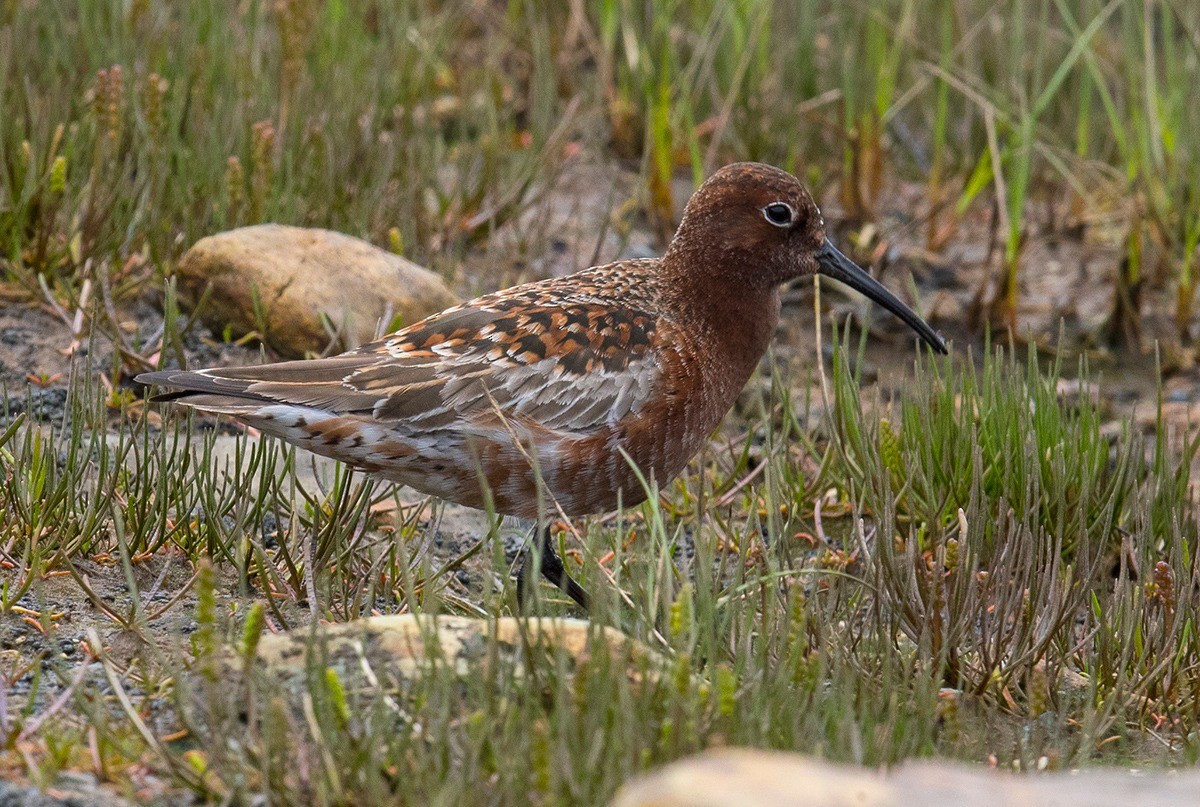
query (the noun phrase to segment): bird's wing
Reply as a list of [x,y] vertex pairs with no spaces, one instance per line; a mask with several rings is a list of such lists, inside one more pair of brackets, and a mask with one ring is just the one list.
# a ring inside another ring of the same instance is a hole
[[484,420],[494,415],[531,422],[556,431],[585,432],[638,411],[651,394],[660,376],[653,352],[655,321],[653,314],[587,301],[551,303],[492,296],[447,310],[378,341],[334,357],[237,368],[158,372],[138,376],[141,382],[180,389],[161,398],[232,413],[256,403],[289,403],[337,414],[357,414],[419,430],[442,428],[461,420]]

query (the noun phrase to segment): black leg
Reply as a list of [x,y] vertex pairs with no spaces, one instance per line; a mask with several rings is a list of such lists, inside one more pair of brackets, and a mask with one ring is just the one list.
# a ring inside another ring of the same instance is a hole
[[[529,556],[536,552],[540,557],[540,571],[543,577],[561,589],[587,613],[590,599],[587,593],[569,574],[554,549],[551,538],[550,527],[547,525],[540,531],[539,548],[529,547],[525,549],[517,581],[517,597],[519,605],[523,611],[531,586],[535,583],[532,579],[533,571]],[[537,532],[536,525],[533,532]]]
[[525,613],[530,590],[537,581],[533,579],[533,566],[530,561],[530,557],[533,552],[531,542],[537,532],[537,527],[535,526],[521,552],[521,560],[517,580],[517,594],[518,608],[521,613]]

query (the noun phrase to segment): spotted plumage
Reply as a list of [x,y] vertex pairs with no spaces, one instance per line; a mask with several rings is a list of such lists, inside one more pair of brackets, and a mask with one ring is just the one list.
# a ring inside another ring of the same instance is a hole
[[802,185],[791,175],[768,166],[744,163],[725,167],[706,182],[690,200],[676,236],[662,259],[627,260],[490,294],[446,310],[370,344],[331,358],[248,367],[148,373],[137,380],[179,390],[159,398],[230,416],[304,448],[445,499],[480,508],[490,499],[498,512],[529,518],[557,507],[573,516],[637,504],[648,494],[639,476],[663,484],[680,472],[722,418],[765,351],[778,319],[780,283],[819,271],[850,284],[898,314],[936,349],[944,351],[942,340],[922,320],[828,243],[819,211]]

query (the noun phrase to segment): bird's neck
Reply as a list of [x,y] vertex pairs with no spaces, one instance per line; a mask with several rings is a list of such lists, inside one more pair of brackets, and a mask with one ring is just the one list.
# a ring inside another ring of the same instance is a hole
[[710,350],[718,354],[725,365],[722,374],[739,390],[763,356],[776,329],[780,311],[779,286],[742,283],[737,277],[753,277],[753,270],[743,273],[729,271],[727,267],[704,267],[698,271],[698,264],[692,261],[685,272],[673,273],[672,261],[665,260],[663,293],[672,311],[697,339],[710,343]]

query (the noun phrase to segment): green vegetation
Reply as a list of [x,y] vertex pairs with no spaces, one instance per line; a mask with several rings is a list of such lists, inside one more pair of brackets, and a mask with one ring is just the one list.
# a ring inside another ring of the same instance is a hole
[[[107,677],[87,688],[56,643],[48,641],[36,668],[76,695],[77,708],[50,707],[36,684],[9,709],[4,738],[9,750],[23,749],[27,773],[45,782],[96,747],[103,770],[119,782],[140,762],[208,798],[265,790],[291,802],[356,803],[400,790],[453,802],[471,792],[517,802],[526,793],[599,803],[632,773],[717,742],[794,749],[873,765],[931,753],[976,760],[991,755],[1024,769],[1094,760],[1185,763],[1195,759],[1200,666],[1195,585],[1199,534],[1190,504],[1189,461],[1160,442],[1149,452],[1128,432],[1107,440],[1086,396],[1073,404],[1058,399],[1055,375],[1024,368],[995,351],[976,369],[953,360],[922,365],[899,412],[861,405],[843,360],[830,381],[836,412],[810,432],[786,395],[706,455],[663,499],[613,521],[585,524],[579,574],[598,596],[596,623],[619,625],[663,655],[662,668],[614,663],[602,652],[580,662],[555,653],[532,668],[514,663],[462,680],[451,666],[433,665],[401,686],[369,686],[315,657],[301,686],[311,718],[265,674],[236,686],[211,671],[225,645],[252,656],[265,621],[283,627],[389,611],[479,613],[454,591],[451,564],[432,570],[419,547],[416,510],[386,495],[339,471],[322,491],[297,482],[294,452],[240,436],[229,464],[212,457],[213,440],[119,421],[115,431],[8,429],[0,440],[7,483],[1,536],[19,572],[4,577],[0,608],[13,619],[38,604],[37,622],[50,640],[58,634],[51,581],[65,572],[103,617],[146,642],[119,666],[91,640]],[[119,605],[90,588],[88,568],[119,566],[128,594]],[[189,570],[167,599],[147,596],[148,579],[161,586],[165,557]],[[483,598],[492,611],[512,607],[511,580]],[[102,417],[101,404],[79,401],[71,424]],[[691,565],[673,554],[687,544],[696,547]],[[568,603],[551,599],[545,609],[567,614]],[[744,484],[761,462],[761,483]],[[192,620],[190,636],[169,628]]]
[[42,275],[60,300],[76,301],[82,281],[103,275],[118,297],[159,281],[185,247],[217,229],[266,220],[325,226],[405,248],[414,258],[445,269],[530,204],[572,153],[607,154],[642,162],[645,188],[635,201],[668,231],[675,211],[670,178],[682,164],[698,178],[730,159],[756,159],[803,170],[818,189],[836,181],[847,221],[870,223],[890,182],[899,177],[928,183],[923,217],[933,249],[945,244],[972,205],[990,206],[1003,254],[995,267],[1002,289],[990,303],[1000,321],[1013,321],[1024,246],[1034,202],[1050,206],[1053,226],[1123,246],[1126,257],[1118,277],[1120,326],[1141,313],[1129,296],[1146,277],[1173,290],[1179,335],[1186,342],[1199,238],[1200,110],[1188,100],[1200,74],[1200,8],[1179,1],[1019,0],[1001,4],[889,0],[860,4],[599,0],[594,3],[358,3],[347,0],[168,4],[87,2],[68,6],[11,1],[0,9],[0,236],[6,277],[35,290]]
[[[437,508],[343,471],[307,476],[307,456],[241,435],[218,461],[218,433],[173,416],[164,423],[122,386],[133,373],[181,356],[192,325],[175,309],[174,262],[200,236],[262,220],[335,228],[409,255],[472,291],[526,278],[553,236],[538,213],[575,160],[627,168],[640,178],[630,198],[612,198],[612,229],[672,229],[680,174],[699,178],[730,159],[758,159],[798,171],[822,199],[837,200],[849,241],[864,259],[886,252],[879,220],[900,194],[917,189],[909,226],[932,252],[972,238],[989,253],[973,327],[1016,323],[1031,234],[1108,245],[1115,253],[1106,337],[1136,347],[1145,319],[1167,318],[1177,348],[1188,349],[1200,253],[1200,5],[1182,0],[781,2],[670,0],[384,2],[325,0],[70,3],[0,0],[0,300],[54,310],[78,346],[111,341],[114,361],[75,378],[65,418],[37,423],[31,390],[5,389],[0,428],[0,637],[30,636],[0,656],[0,771],[49,785],[62,770],[84,769],[131,791],[153,776],[213,801],[263,792],[284,803],[372,803],[400,791],[448,804],[484,794],[496,802],[600,803],[634,773],[717,743],[791,749],[874,765],[933,754],[1029,769],[1099,761],[1189,765],[1200,755],[1200,539],[1191,479],[1196,440],[1108,427],[1078,365],[1079,395],[1064,395],[1060,368],[1013,347],[918,364],[897,401],[863,400],[844,344],[822,394],[775,382],[761,409],[735,416],[682,479],[642,508],[565,530],[568,563],[597,598],[596,623],[618,626],[663,655],[665,670],[614,664],[606,654],[501,667],[464,680],[434,665],[401,687],[362,685],[315,657],[296,702],[265,677],[212,680],[226,650],[251,658],[264,631],[399,612],[500,615],[513,607],[500,541],[485,541],[439,563],[425,550]],[[462,275],[464,259],[512,250],[485,275]],[[149,303],[165,315],[151,326],[131,324],[130,310]],[[571,613],[545,588],[545,612]],[[78,644],[82,614],[99,627]],[[473,563],[474,584],[464,587],[455,574]]]

